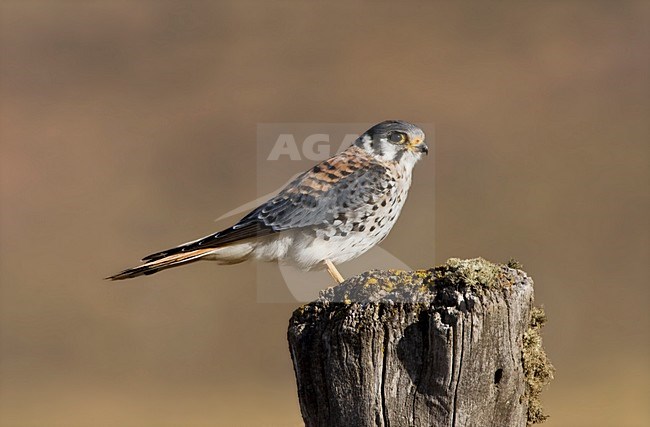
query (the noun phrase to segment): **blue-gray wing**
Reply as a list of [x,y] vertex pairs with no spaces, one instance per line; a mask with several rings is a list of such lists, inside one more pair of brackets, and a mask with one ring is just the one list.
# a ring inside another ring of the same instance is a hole
[[144,257],[144,261],[155,260],[173,254],[201,248],[218,247],[247,239],[265,236],[287,230],[324,227],[338,220],[344,222],[350,217],[376,203],[378,199],[395,185],[394,179],[385,166],[376,162],[355,146],[320,164],[299,176],[285,187],[280,193],[251,212],[232,227],[185,245]]

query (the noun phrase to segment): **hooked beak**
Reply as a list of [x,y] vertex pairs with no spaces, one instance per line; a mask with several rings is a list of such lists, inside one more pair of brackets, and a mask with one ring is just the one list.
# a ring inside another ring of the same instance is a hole
[[429,149],[426,143],[422,140],[417,140],[416,139],[415,144],[413,144],[412,148],[415,152],[422,153],[426,155],[428,155]]

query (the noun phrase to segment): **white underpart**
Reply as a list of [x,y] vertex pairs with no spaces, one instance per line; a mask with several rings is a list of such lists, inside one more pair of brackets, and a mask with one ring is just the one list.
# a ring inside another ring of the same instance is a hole
[[293,232],[284,232],[279,234],[270,236],[261,240],[258,242],[253,254],[256,259],[263,261],[273,261],[285,259],[291,246],[294,245],[295,237]]
[[226,265],[239,263],[247,259],[253,251],[257,244],[254,242],[244,242],[240,243],[213,249],[215,250],[201,259],[215,261],[219,264]]

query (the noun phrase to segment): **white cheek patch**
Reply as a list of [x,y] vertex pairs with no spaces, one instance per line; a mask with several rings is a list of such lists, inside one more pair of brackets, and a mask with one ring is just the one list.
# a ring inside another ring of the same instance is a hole
[[409,169],[413,167],[417,161],[421,158],[421,154],[397,145],[390,142],[384,138],[374,141],[368,134],[363,134],[355,145],[362,147],[366,152],[370,153],[380,160],[385,161],[391,161],[396,160],[407,165]]
[[373,150],[372,143],[372,138],[368,135],[363,135],[361,138],[361,144],[365,151],[370,152],[370,154]]
[[381,143],[382,145],[381,154],[379,158],[385,161],[395,160],[399,151],[397,146],[387,141],[382,140]]

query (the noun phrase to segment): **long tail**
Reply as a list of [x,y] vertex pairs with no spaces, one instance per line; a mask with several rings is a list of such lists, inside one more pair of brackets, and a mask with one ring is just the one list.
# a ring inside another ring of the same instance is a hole
[[105,278],[109,280],[120,280],[137,277],[143,275],[148,275],[153,274],[161,270],[197,261],[215,252],[215,248],[205,248],[167,256],[156,260],[147,262],[139,266],[125,270],[112,276]]

